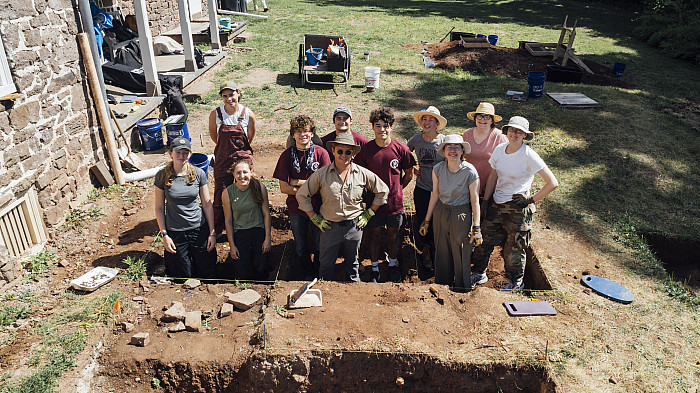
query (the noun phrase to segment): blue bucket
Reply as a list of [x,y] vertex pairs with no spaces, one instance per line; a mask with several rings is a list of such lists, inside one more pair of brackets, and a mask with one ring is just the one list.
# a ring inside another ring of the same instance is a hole
[[189,162],[193,165],[203,170],[206,176],[208,176],[209,159],[207,155],[206,154],[198,153],[192,153],[189,159]]
[[323,54],[323,49],[321,48],[311,48],[307,50],[306,51],[306,64],[309,65],[317,65],[321,61]]
[[152,151],[161,149],[164,145],[163,144],[162,123],[160,119],[156,118],[146,118],[137,122],[136,125],[143,146],[146,151]]
[[497,43],[498,39],[498,35],[488,35],[488,37],[487,38],[490,44],[495,46]]
[[483,38],[487,37],[486,35],[482,34],[477,34],[476,37],[479,38]]
[[181,137],[185,138],[191,141],[188,131],[187,123],[186,122],[182,123],[170,123],[165,125],[167,138],[167,143],[170,147],[172,140],[176,138]]
[[537,98],[542,96],[543,92],[543,87],[546,75],[544,71],[528,71],[528,96],[533,98]]
[[615,76],[621,76],[623,75],[626,68],[626,64],[624,63],[619,62],[615,62],[613,67],[612,74]]

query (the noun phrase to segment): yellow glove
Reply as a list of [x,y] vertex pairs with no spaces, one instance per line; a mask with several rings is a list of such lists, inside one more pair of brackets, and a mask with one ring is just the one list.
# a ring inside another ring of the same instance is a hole
[[358,217],[357,222],[357,226],[360,228],[364,228],[372,217],[376,214],[375,213],[372,209],[367,209]]
[[480,246],[483,242],[483,238],[481,232],[480,227],[476,226],[473,226],[472,229],[470,236],[470,241],[468,241],[476,247]]
[[331,227],[331,225],[321,214],[317,213],[310,218],[313,223],[323,232],[327,229]]
[[428,232],[429,226],[429,221],[423,221],[419,229],[419,232],[421,236],[426,236]]

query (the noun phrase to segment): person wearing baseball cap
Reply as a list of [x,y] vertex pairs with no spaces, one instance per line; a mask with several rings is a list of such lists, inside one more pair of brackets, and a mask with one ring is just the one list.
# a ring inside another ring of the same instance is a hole
[[[353,139],[351,133],[340,133],[335,140],[329,142],[328,146],[333,155],[332,163],[314,172],[295,194],[299,207],[320,230],[319,277],[325,280],[334,280],[335,263],[342,245],[344,264],[347,279],[356,282],[360,281],[358,253],[363,234],[363,229],[378,209],[387,202],[389,188],[378,176],[369,170],[354,163],[353,159],[362,149]],[[311,198],[317,193],[321,195],[322,202],[318,214],[314,208]],[[363,197],[365,191],[373,192],[375,198],[368,204],[369,208],[365,208]]]
[[328,143],[335,140],[337,135],[344,134],[346,133],[352,136],[355,144],[361,147],[365,145],[370,139],[356,132],[349,130],[353,122],[351,110],[348,107],[342,106],[336,108],[333,113],[333,123],[336,130],[328,134],[321,138],[324,147],[332,157],[332,152],[329,147]]
[[216,253],[215,249],[216,239],[213,208],[209,192],[208,179],[203,170],[189,163],[192,148],[188,138],[179,137],[172,140],[169,151],[172,160],[156,174],[154,182],[155,188],[155,214],[165,252],[166,274],[181,279],[194,277],[201,278],[213,278],[215,273]]
[[[488,209],[482,223],[484,246],[477,249],[474,255],[474,275],[484,275],[494,246],[503,244],[506,275],[508,282],[503,290],[522,289],[526,258],[526,250],[530,243],[532,222],[536,202],[541,200],[558,187],[558,182],[554,175],[537,153],[522,141],[533,140],[534,134],[529,128],[529,120],[520,116],[513,116],[502,130],[507,136],[508,142],[497,146],[489,160],[492,170],[487,182],[484,193],[484,204],[490,203],[493,198],[493,203]],[[533,195],[529,191],[536,173],[546,182],[541,189]]]
[[480,213],[478,193],[478,174],[474,166],[465,160],[472,148],[457,134],[446,135],[436,152],[446,160],[435,165],[432,172],[433,190],[425,218],[420,228],[421,235],[425,236],[430,222],[433,224],[435,248],[435,283],[449,285],[453,290],[462,292],[471,290],[471,257],[473,248],[480,245],[482,240],[480,229]]
[[415,153],[419,167],[415,171],[417,177],[413,195],[414,199],[415,213],[413,221],[413,231],[416,248],[421,251],[421,260],[423,268],[429,270],[433,269],[434,242],[433,237],[433,225],[429,225],[426,236],[421,235],[419,229],[420,225],[425,219],[432,190],[432,174],[433,168],[437,163],[444,161],[444,157],[437,154],[438,147],[443,141],[445,136],[437,131],[444,129],[447,124],[446,118],[441,115],[439,109],[430,105],[427,109],[416,112],[413,116],[415,122],[422,129],[421,133],[412,136],[407,143],[409,149]]
[[221,83],[219,93],[224,103],[211,112],[209,118],[209,133],[212,140],[216,145],[214,152],[215,157],[213,166],[214,172],[214,218],[216,231],[218,235],[224,230],[224,217],[222,201],[222,194],[229,185],[233,184],[234,178],[231,172],[231,165],[236,161],[242,159],[252,160],[253,152],[251,145],[256,133],[256,117],[252,111],[239,103],[241,92],[235,82],[230,80]]

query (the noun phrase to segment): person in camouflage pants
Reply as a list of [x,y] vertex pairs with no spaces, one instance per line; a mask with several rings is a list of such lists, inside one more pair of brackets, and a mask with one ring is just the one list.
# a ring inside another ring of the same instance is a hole
[[495,246],[502,245],[506,274],[509,280],[514,283],[522,282],[523,278],[526,260],[526,250],[530,243],[531,235],[531,227],[535,210],[535,204],[530,204],[524,208],[519,207],[515,202],[511,201],[502,204],[494,203],[489,207],[481,226],[484,242],[482,246],[475,248],[472,258],[474,262],[473,272],[485,272],[491,255]]

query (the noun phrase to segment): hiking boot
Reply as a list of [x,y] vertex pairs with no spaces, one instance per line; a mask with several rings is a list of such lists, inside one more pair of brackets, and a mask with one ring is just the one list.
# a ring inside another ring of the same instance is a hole
[[389,280],[395,283],[399,283],[402,281],[400,272],[399,271],[398,266],[389,266],[388,270],[389,270]]
[[505,291],[509,291],[523,289],[523,283],[521,282],[517,284],[515,284],[510,281],[508,281],[502,290]]
[[375,283],[379,283],[380,281],[380,273],[381,272],[372,270],[371,273],[371,282]]
[[471,279],[472,287],[486,283],[488,280],[487,274],[483,273],[475,273],[471,275]]
[[422,258],[421,263],[424,269],[428,270],[432,270],[433,268],[433,262],[429,247],[424,247],[422,250]]

